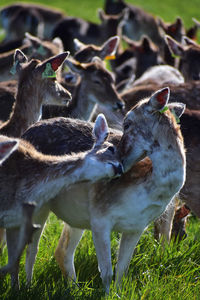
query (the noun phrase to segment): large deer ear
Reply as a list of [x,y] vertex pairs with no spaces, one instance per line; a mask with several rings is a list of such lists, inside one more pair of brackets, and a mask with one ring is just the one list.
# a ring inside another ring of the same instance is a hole
[[10,71],[10,73],[14,75],[14,74],[19,73],[22,68],[22,65],[27,62],[28,62],[28,58],[26,56],[20,49],[16,49],[14,55],[14,60],[13,65]]
[[182,56],[184,52],[184,48],[181,44],[176,41],[171,37],[167,35],[165,36],[165,40],[169,47],[170,53],[171,51],[172,56],[179,57],[181,57]]
[[150,97],[149,104],[152,108],[153,111],[159,111],[163,110],[166,106],[168,102],[170,94],[170,89],[167,87],[164,88],[157,91]]
[[100,55],[102,60],[105,59],[110,59],[114,58],[116,52],[119,44],[119,38],[118,36],[114,36],[110,38],[103,44],[101,51],[101,55]]
[[52,78],[56,77],[56,75],[55,73],[69,55],[69,53],[68,51],[57,55],[45,61],[40,65],[39,65],[38,69],[42,72],[42,78]]
[[9,141],[0,142],[0,164],[11,155],[11,153],[15,151],[17,149],[18,145],[18,141],[16,140],[7,140]]
[[109,133],[108,126],[105,116],[103,114],[99,114],[96,119],[93,131],[93,134],[96,140],[95,145],[95,146],[100,145],[107,139]]

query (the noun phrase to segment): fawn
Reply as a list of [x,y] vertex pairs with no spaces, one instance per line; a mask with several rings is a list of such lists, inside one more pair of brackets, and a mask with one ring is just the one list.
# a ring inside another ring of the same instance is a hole
[[[141,235],[150,222],[159,216],[185,183],[185,154],[182,136],[174,116],[170,110],[175,111],[179,118],[186,107],[181,103],[168,103],[169,93],[169,88],[164,88],[154,93],[150,98],[142,101],[126,115],[124,122],[124,132],[122,138],[113,131],[112,138],[118,146],[118,151],[126,172],[120,178],[109,181],[105,180],[101,186],[82,183],[68,191],[61,191],[51,202],[50,209],[58,216],[62,214],[62,219],[69,225],[65,226],[56,251],[56,258],[63,272],[70,278],[76,279],[74,264],[74,252],[85,228],[92,231],[101,277],[106,291],[108,294],[112,275],[112,269],[110,249],[110,232],[114,230],[122,233],[116,273],[116,278],[119,284],[123,275],[127,270],[134,249]],[[42,121],[30,128],[23,136],[43,151],[47,150],[49,144],[51,148],[51,154],[64,150],[63,143],[69,152],[77,150],[72,144],[73,133],[78,141],[78,136],[85,142],[91,140],[91,124],[84,123],[79,131],[71,122],[76,122],[69,119],[60,118],[47,121]],[[34,261],[34,251],[37,252],[37,240],[29,248],[26,267],[27,279],[31,279],[32,266]],[[58,125],[57,139],[53,140],[53,133]],[[67,208],[64,213],[62,206],[62,202]],[[63,137],[69,133],[69,141]],[[53,147],[54,143],[58,146],[54,151]],[[89,201],[89,194],[93,200]]]
[[[10,156],[7,160],[2,163],[0,170],[0,192],[1,196],[0,211],[0,226],[6,228],[8,255],[8,264],[0,269],[0,274],[4,275],[9,272],[11,273],[12,286],[18,286],[18,273],[20,257],[27,243],[30,243],[33,233],[37,229],[41,235],[38,225],[36,228],[31,222],[43,221],[44,217],[48,215],[49,209],[49,200],[63,189],[79,182],[98,181],[103,178],[109,178],[121,174],[122,167],[114,152],[109,150],[112,144],[105,142],[109,134],[107,123],[105,117],[100,114],[96,120],[93,133],[96,140],[91,150],[72,155],[57,156],[45,155],[39,152],[29,143],[21,139],[17,139],[18,147]],[[0,136],[0,142],[12,140],[8,137]],[[10,183],[9,186],[5,183],[8,179]]]

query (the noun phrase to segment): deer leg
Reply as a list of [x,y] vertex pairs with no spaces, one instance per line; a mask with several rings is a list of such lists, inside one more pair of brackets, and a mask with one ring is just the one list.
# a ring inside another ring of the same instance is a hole
[[121,242],[120,240],[120,245],[119,249],[118,258],[115,271],[115,279],[117,283],[117,286],[119,286],[121,282],[121,280],[123,276],[128,270],[129,265],[133,254],[133,252],[139,239],[142,232],[140,233],[122,233]]
[[38,246],[42,232],[45,226],[46,221],[48,217],[49,211],[48,209],[44,208],[45,209],[41,209],[39,213],[35,218],[34,216],[34,221],[38,224],[40,224],[40,228],[37,230],[33,236],[32,242],[28,245],[26,252],[26,263],[25,267],[26,271],[26,282],[28,286],[31,284],[33,272],[34,265],[36,257],[38,250]]
[[19,261],[26,244],[31,242],[32,234],[33,236],[34,231],[38,229],[38,227],[32,225],[32,217],[35,206],[34,204],[30,203],[23,203],[22,206],[22,210],[23,214],[22,219],[22,223],[20,227],[15,229],[7,229],[7,243],[9,256],[7,265],[0,269],[0,273],[1,275],[5,275],[9,272],[11,275],[11,280],[12,286],[16,285],[19,286],[18,282],[18,278]]
[[81,238],[84,231],[81,229],[74,228],[65,223],[64,227],[55,252],[55,257],[58,264],[64,276],[66,276],[70,279],[76,280],[76,274],[74,266],[74,258],[75,250]]
[[173,198],[169,204],[166,209],[163,213],[159,218],[155,220],[154,225],[154,236],[157,240],[162,239],[163,247],[165,241],[170,242],[173,220],[175,212],[177,198]]
[[[20,289],[19,288],[19,275],[18,277],[19,269],[19,263],[18,261],[13,265],[13,257],[15,257],[15,253],[18,246],[18,242],[20,233],[20,229],[19,228],[15,228],[13,229],[7,229],[6,231],[6,235],[8,254],[8,267],[9,265],[13,266],[11,271],[10,270],[11,280],[11,284],[12,288]],[[5,265],[4,269],[6,267]]]
[[98,263],[99,269],[104,287],[107,294],[109,294],[110,285],[112,280],[113,273],[112,269],[111,256],[110,235],[110,228],[106,228],[106,227],[105,223],[100,220],[95,220],[95,222],[91,226],[93,239],[97,256]]
[[3,251],[3,249],[6,243],[5,234],[5,229],[4,228],[0,228],[0,255]]

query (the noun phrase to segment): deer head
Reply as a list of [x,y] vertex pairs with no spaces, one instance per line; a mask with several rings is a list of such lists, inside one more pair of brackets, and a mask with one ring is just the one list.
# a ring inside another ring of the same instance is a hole
[[[175,118],[179,118],[184,111],[185,105],[181,103],[168,103],[170,92],[169,88],[167,87],[157,91],[148,99],[142,100],[131,110],[127,114],[124,120],[124,132],[121,140],[119,144],[119,150],[124,166],[126,170],[133,166],[138,161],[142,159],[146,156],[150,156],[159,144],[165,144],[165,140],[169,140],[171,136],[175,136],[177,130],[177,137],[179,134],[179,127],[176,122]],[[171,133],[171,135],[169,133],[172,128],[174,128]]]

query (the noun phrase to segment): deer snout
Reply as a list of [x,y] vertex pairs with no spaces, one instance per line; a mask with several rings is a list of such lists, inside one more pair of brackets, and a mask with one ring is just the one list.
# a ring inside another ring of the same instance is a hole
[[114,173],[115,176],[119,176],[123,174],[124,172],[124,171],[123,167],[121,163],[115,163],[117,164],[111,163],[112,167],[113,167]]
[[118,109],[122,110],[124,107],[124,103],[119,101],[117,102],[116,103],[116,109]]

